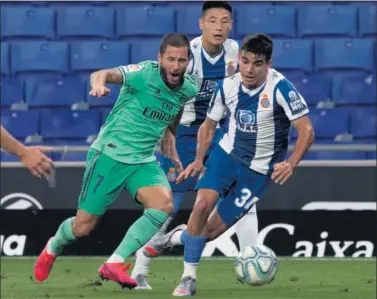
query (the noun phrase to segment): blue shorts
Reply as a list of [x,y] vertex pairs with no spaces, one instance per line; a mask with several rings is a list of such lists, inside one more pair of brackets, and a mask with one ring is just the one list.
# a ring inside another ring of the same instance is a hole
[[251,208],[264,194],[271,180],[269,176],[256,172],[243,165],[232,156],[227,154],[220,146],[216,146],[206,163],[206,169],[204,174],[197,184],[196,189],[211,189],[218,192],[220,199],[217,204],[217,210],[224,223],[230,227],[247,213]]
[[[199,126],[188,127],[180,125],[178,129],[177,135],[176,142],[177,151],[184,168],[186,168],[190,163],[194,162],[196,156],[197,136]],[[165,157],[161,155],[159,161],[160,165],[163,169],[166,174],[172,190],[174,192],[179,192],[194,191],[197,183],[198,179],[197,177],[191,177],[178,184],[175,183],[175,179],[177,178],[178,174],[173,164],[170,159]],[[212,144],[208,150],[205,159],[206,160],[223,135],[223,131],[221,129],[217,129]]]

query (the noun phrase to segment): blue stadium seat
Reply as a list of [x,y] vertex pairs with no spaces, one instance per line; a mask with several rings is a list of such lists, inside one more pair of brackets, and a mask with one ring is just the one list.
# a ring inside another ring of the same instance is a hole
[[376,37],[377,35],[377,6],[375,2],[374,5],[363,6],[359,8],[359,32],[361,37]]
[[38,135],[39,131],[39,111],[18,111],[2,110],[1,115],[1,123],[14,137],[19,138],[26,138],[27,136]]
[[329,5],[318,5],[316,6],[300,7],[298,11],[298,30],[299,36],[303,38],[308,37],[353,37],[357,36],[357,7],[350,5],[339,6]]
[[58,9],[57,16],[57,34],[60,39],[90,38],[114,38],[114,19],[115,13],[112,8],[105,7],[83,6],[66,6]]
[[9,153],[5,152],[1,152],[1,162],[18,162],[20,161],[19,157]]
[[77,111],[61,109],[49,109],[41,111],[41,135],[47,139],[70,138],[83,139],[89,136],[98,134],[100,123],[100,113],[92,110],[86,111]]
[[[66,152],[53,152],[52,155],[52,159],[55,161],[84,161],[86,160],[87,152],[78,152],[68,151]],[[63,145],[72,146],[84,146],[88,147],[91,145],[84,139],[80,140],[60,139],[55,139],[50,141],[49,140],[48,144],[54,146],[65,146]]]
[[376,151],[372,152],[367,152],[367,156],[366,159],[376,160],[377,159],[376,152]]
[[11,44],[11,69],[12,73],[33,72],[53,72],[64,73],[68,72],[68,44],[61,42],[49,42],[30,41],[26,42],[16,42]]
[[83,82],[77,78],[73,77],[63,77],[58,79],[54,78],[44,78],[28,81],[26,81],[26,101],[30,107],[71,107],[73,103],[83,102],[85,99],[85,86]]
[[160,41],[158,40],[149,40],[151,41],[146,41],[136,42],[132,44],[131,51],[131,59],[132,63],[138,63],[145,60],[157,60],[159,49]]
[[23,100],[24,90],[24,86],[22,81],[18,79],[14,78],[3,78],[0,83],[1,89],[1,107],[9,107],[13,104],[22,102]]
[[97,97],[93,97],[89,95],[90,87],[90,82],[86,82],[86,101],[89,103],[90,107],[96,108],[97,107],[112,107],[115,103],[117,101],[120,89],[120,85],[116,84],[108,84],[107,86],[111,91],[109,96],[99,98]]
[[[324,138],[332,139],[340,134],[349,133],[349,112],[347,109],[338,108],[334,109],[311,109],[309,116],[314,128],[316,137],[317,139]],[[292,137],[297,137],[297,131],[292,129]]]
[[5,42],[1,42],[1,76],[4,76],[9,75],[9,44]]
[[[114,7],[116,9],[120,9],[126,7],[136,7],[145,6],[145,2],[141,1],[106,1],[110,7]],[[173,6],[172,4],[175,2],[159,1],[148,1],[148,6],[152,6],[156,7],[160,6],[164,7],[165,6]]]
[[252,5],[254,6],[242,7],[238,9],[235,21],[236,29],[238,37],[243,37],[250,34],[250,29],[251,27],[253,32],[263,32],[273,37],[284,38],[293,38],[296,34],[295,22],[296,18],[296,9],[292,6]]
[[318,102],[323,101],[328,101],[331,97],[331,80],[332,79],[317,75],[308,75],[304,76],[288,78],[294,85],[296,88],[304,98],[309,106],[315,106]]
[[328,40],[319,40],[315,42],[315,69],[320,72],[325,72],[338,71],[342,72],[349,70],[357,71],[361,73],[370,72],[372,71],[374,63],[374,45],[372,40],[364,39],[330,39]]
[[174,10],[169,7],[156,7],[145,5],[146,6],[134,7],[126,7],[117,10],[117,22],[116,29],[118,37],[133,36],[158,36],[160,37],[169,32],[175,32],[174,15]]
[[337,152],[319,151],[321,152],[308,152],[305,156],[304,160],[362,160],[366,159],[366,152],[345,152],[341,151]]
[[73,162],[73,161],[77,162],[82,161],[86,161],[87,153],[83,152],[73,152],[70,151],[63,154],[64,153],[53,153],[52,158],[53,161],[60,161],[69,162],[67,161]]
[[51,8],[41,8],[29,7],[6,7],[1,10],[1,33],[2,39],[7,38],[40,38],[53,39],[55,35],[55,21],[54,17],[55,11]]
[[101,125],[103,125],[105,123],[106,119],[110,113],[111,111],[111,109],[102,109],[101,112]]
[[376,138],[377,136],[376,130],[377,124],[377,117],[376,112],[377,112],[376,108],[361,108],[357,109],[351,109],[351,133],[357,138]]
[[308,40],[274,40],[273,63],[273,67],[282,72],[288,71],[311,72],[313,68],[312,49],[312,42]]
[[71,66],[72,70],[77,71],[92,71],[116,67],[120,65],[124,65],[129,63],[129,44],[125,42],[109,41],[110,42],[105,41],[101,42],[97,41],[88,41],[80,43],[78,42],[71,43]]
[[189,6],[184,6],[180,7],[180,9],[176,11],[176,31],[189,36],[197,36],[201,35],[201,31],[199,27],[199,20],[201,16],[201,14],[202,4],[198,5],[193,4]]
[[358,105],[362,104],[369,105],[377,105],[377,101],[376,100],[377,96],[376,89],[376,78],[372,76],[365,77],[364,75],[359,77],[351,77],[345,78],[341,81],[339,98],[334,100],[337,105]]
[[37,7],[44,6],[48,6],[49,2],[47,1],[31,1],[30,4]]

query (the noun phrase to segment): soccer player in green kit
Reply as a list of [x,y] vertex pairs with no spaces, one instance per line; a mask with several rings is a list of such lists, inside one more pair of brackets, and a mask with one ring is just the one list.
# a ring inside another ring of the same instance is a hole
[[[158,56],[158,63],[154,61],[147,61],[134,65],[130,65],[96,72],[91,75],[91,95],[101,97],[110,94],[105,83],[117,83],[122,85],[118,99],[101,130],[97,139],[90,148],[76,215],[62,222],[54,237],[51,238],[37,260],[34,267],[34,275],[39,282],[48,278],[55,260],[65,247],[80,238],[86,236],[92,231],[107,208],[118,196],[123,189],[127,189],[131,196],[145,207],[144,213],[129,229],[118,247],[110,258],[102,264],[98,271],[101,278],[111,280],[124,287],[133,288],[137,286],[137,282],[128,275],[123,261],[146,243],[160,228],[173,210],[172,194],[165,174],[158,164],[154,155],[155,147],[167,129],[175,135],[185,102],[195,96],[198,91],[196,81],[185,72],[189,62],[190,46],[188,39],[183,35],[171,33],[162,39]],[[169,155],[179,163],[179,158],[174,150]]]

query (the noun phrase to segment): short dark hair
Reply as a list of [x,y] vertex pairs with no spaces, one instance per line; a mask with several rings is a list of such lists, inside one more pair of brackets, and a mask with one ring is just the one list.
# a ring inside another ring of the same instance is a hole
[[226,1],[205,1],[202,7],[202,13],[201,17],[203,17],[207,11],[208,10],[214,8],[222,8],[226,10],[232,15],[232,8],[230,4]]
[[249,35],[244,38],[241,45],[240,50],[240,51],[251,52],[257,55],[264,55],[267,61],[271,60],[273,49],[273,44],[272,40],[268,35],[264,34],[256,34],[252,35]]
[[190,57],[190,43],[187,37],[184,35],[176,33],[171,33],[164,35],[164,36],[161,41],[159,51],[161,55],[165,53],[168,46],[177,47],[186,47],[188,52],[188,56]]

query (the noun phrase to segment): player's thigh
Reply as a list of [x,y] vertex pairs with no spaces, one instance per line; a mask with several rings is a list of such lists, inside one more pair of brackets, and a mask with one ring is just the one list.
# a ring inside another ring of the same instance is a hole
[[260,198],[262,198],[270,183],[271,179],[267,176],[242,167],[239,171],[236,185],[234,186],[226,196],[218,201],[217,208],[218,213],[224,223],[229,227],[231,226],[244,216],[255,204]]
[[90,149],[87,158],[87,163],[85,171],[81,190],[78,203],[78,208],[92,215],[103,215],[108,207],[108,206],[112,204],[122,190],[128,176],[129,172],[126,165],[113,159],[106,155],[94,149]]
[[170,185],[164,172],[158,164],[156,160],[152,162],[134,165],[134,170],[132,174],[128,179],[125,186],[126,189],[136,201],[147,207],[165,210],[166,205],[172,206],[172,194]]
[[204,171],[196,186],[196,190],[204,189],[208,189],[216,191],[220,197],[224,197],[229,191],[235,183],[237,178],[237,167],[234,163],[228,154],[218,145],[213,151],[206,162]]

